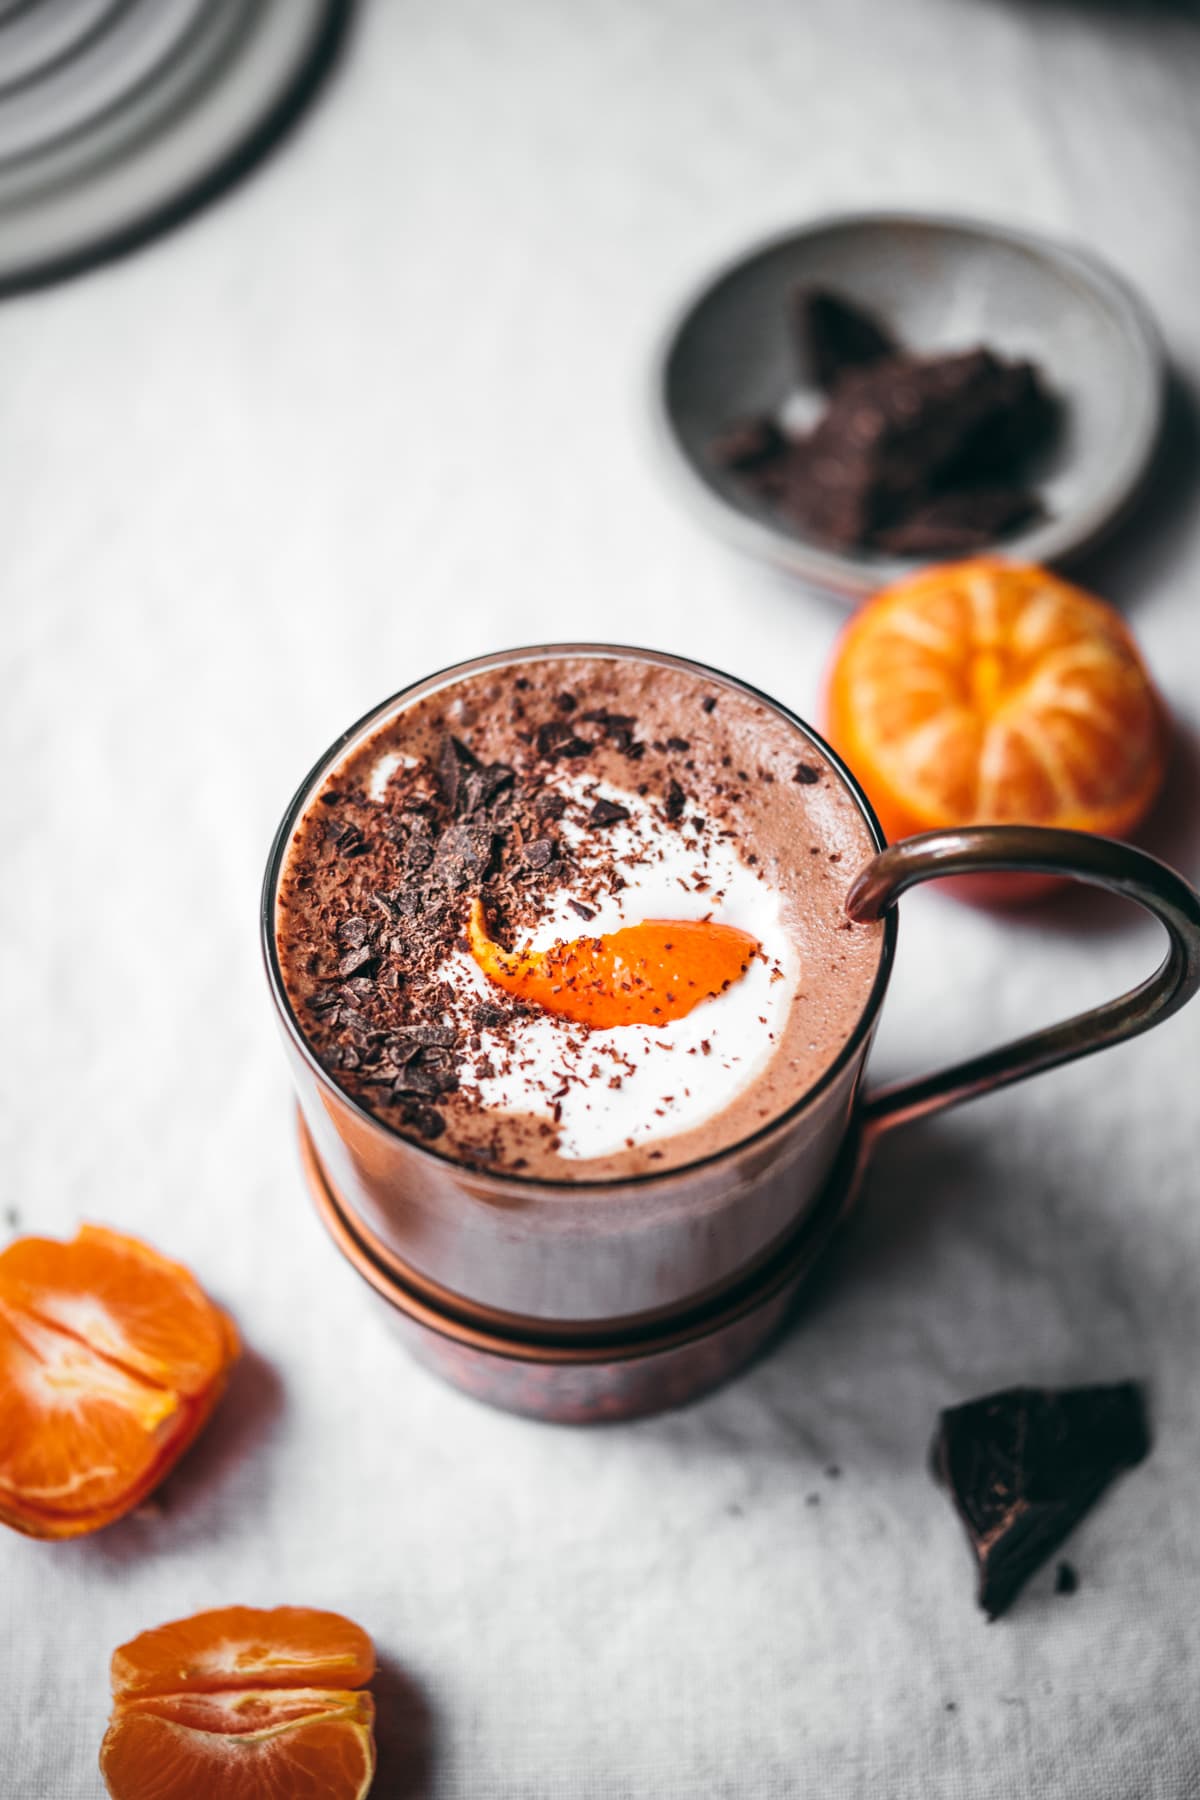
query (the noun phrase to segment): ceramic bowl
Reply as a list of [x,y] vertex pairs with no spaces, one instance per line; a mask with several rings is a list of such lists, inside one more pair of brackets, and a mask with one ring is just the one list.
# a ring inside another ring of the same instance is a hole
[[1128,508],[1147,469],[1161,425],[1165,372],[1157,332],[1143,304],[1118,276],[1090,255],[1024,231],[936,216],[891,214],[830,218],[761,244],[708,278],[684,305],[666,334],[654,371],[654,406],[669,465],[704,520],[735,544],[790,571],[808,584],[853,602],[909,570],[912,562],[871,553],[844,553],[809,539],[711,458],[712,441],[738,419],[769,414],[801,426],[820,412],[821,397],[799,367],[789,328],[792,295],[798,287],[826,287],[877,314],[907,348],[935,353],[985,344],[1001,353],[1035,361],[1061,405],[1061,425],[1031,479],[1044,499],[1046,516],[996,546],[1017,560],[1062,562],[1093,546]]

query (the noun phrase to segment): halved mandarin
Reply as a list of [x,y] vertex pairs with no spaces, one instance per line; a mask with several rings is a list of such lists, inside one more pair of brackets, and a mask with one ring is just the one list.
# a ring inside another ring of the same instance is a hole
[[98,1530],[140,1503],[192,1443],[216,1404],[239,1349],[236,1329],[187,1271],[136,1240],[96,1227],[83,1227],[72,1243],[36,1238],[19,1239],[0,1253],[0,1377],[6,1396],[0,1415],[0,1520],[32,1537],[63,1538]]
[[661,1024],[684,1017],[698,1005],[722,993],[744,974],[761,948],[757,939],[739,928],[710,921],[647,920],[602,936],[576,938],[542,950],[506,951],[490,937],[481,900],[472,901],[467,933],[473,957],[488,978],[513,996],[573,1022],[601,1028],[634,1024]]
[[[825,727],[830,740],[859,778],[890,841],[928,830],[982,823],[1036,824],[1125,837],[1142,821],[1161,788],[1169,753],[1168,718],[1130,633],[1113,608],[1039,567],[983,558],[926,569],[879,592],[852,618],[836,645],[825,688]],[[996,896],[1013,879],[997,877]]]
[[316,1609],[230,1607],[206,1612],[141,1634],[114,1654],[112,1664],[113,1710],[100,1754],[101,1773],[114,1800],[283,1800],[364,1800],[374,1776],[373,1699],[361,1689],[375,1671],[374,1649],[366,1632],[341,1615]]

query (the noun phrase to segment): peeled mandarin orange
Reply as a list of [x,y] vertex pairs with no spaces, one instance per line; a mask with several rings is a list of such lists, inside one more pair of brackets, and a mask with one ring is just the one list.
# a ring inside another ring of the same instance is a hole
[[375,1672],[372,1642],[358,1626],[338,1614],[295,1606],[266,1610],[229,1606],[144,1632],[114,1654],[112,1665],[113,1710],[100,1755],[101,1771],[112,1800],[284,1800],[363,1800],[374,1776],[373,1699],[360,1689]]
[[17,1240],[0,1253],[0,1375],[6,1402],[0,1413],[0,1520],[33,1537],[64,1538],[100,1529],[137,1505],[174,1465],[208,1419],[240,1348],[233,1323],[205,1295],[190,1272],[137,1241],[97,1227],[84,1227],[71,1243],[35,1238]]
[[685,1016],[704,1000],[717,996],[743,975],[761,946],[751,934],[729,925],[705,921],[648,920],[603,936],[572,939],[542,951],[505,951],[489,936],[482,904],[477,898],[472,904],[468,925],[469,944],[476,962],[491,981],[514,996],[574,1022],[602,1028],[632,1024],[660,1024]]
[[836,646],[826,685],[825,722],[828,737],[863,785],[890,841],[924,831],[980,823],[1037,824],[1124,837],[1143,819],[1162,785],[1170,743],[1166,713],[1126,625],[1111,607],[1037,566],[983,558],[926,569],[879,592],[851,620]]

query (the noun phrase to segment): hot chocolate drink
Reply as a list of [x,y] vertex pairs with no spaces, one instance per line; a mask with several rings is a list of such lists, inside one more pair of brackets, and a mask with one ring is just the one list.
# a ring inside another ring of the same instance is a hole
[[278,886],[275,938],[287,997],[304,1037],[337,1084],[384,1123],[463,1164],[560,1181],[607,1180],[684,1166],[741,1142],[787,1111],[830,1070],[865,1011],[879,966],[882,927],[850,925],[842,907],[851,880],[876,849],[857,803],[833,765],[781,713],[734,686],[624,653],[535,654],[449,681],[399,710],[319,781],[301,815]]

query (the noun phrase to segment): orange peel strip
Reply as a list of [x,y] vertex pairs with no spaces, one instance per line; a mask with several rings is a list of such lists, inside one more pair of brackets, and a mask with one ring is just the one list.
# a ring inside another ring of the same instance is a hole
[[489,935],[482,900],[473,900],[468,921],[468,939],[473,957],[489,980],[514,997],[579,1024],[601,1028],[636,1024],[659,1025],[685,1016],[703,1002],[720,995],[744,974],[761,947],[757,939],[739,928],[710,921],[647,920],[603,936],[576,938],[543,951],[502,949]]

